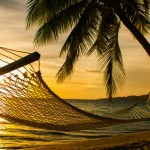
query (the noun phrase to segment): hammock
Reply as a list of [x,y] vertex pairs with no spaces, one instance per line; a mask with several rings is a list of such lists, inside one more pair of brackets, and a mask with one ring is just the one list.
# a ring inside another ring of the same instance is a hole
[[[115,119],[116,117],[118,118],[123,118],[121,117],[126,116],[132,119],[148,118],[150,117],[150,110],[149,112],[150,106],[150,93],[148,93],[148,94],[141,97],[140,100],[139,100],[135,102],[130,106],[126,108],[122,109],[119,110],[114,112],[108,113],[104,116],[112,117],[112,115]],[[145,108],[140,108],[142,107],[139,105],[141,105]]]
[[[0,77],[4,79],[0,83],[0,117],[12,122],[30,126],[44,129],[62,131],[72,131],[92,129],[105,127],[119,124],[136,122],[143,121],[150,121],[150,114],[141,118],[123,119],[117,119],[110,117],[100,116],[89,113],[78,108],[70,104],[62,99],[51,90],[47,85],[42,78],[40,70],[40,62],[38,66],[38,71],[34,71],[33,62],[40,60],[40,54],[36,52],[29,54],[22,58],[18,54],[20,51],[11,50],[6,48],[0,47],[1,51],[0,52],[1,58],[0,56],[1,65],[3,62],[4,66],[0,68]],[[11,57],[16,58],[16,60],[12,60]]]

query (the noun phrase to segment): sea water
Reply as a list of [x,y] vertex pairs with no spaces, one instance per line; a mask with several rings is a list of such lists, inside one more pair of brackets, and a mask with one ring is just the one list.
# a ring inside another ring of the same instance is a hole
[[[21,149],[29,148],[44,145],[48,145],[55,142],[67,142],[73,140],[73,141],[86,139],[97,138],[111,137],[117,135],[121,135],[127,133],[131,133],[150,130],[150,122],[148,121],[129,124],[125,124],[107,127],[98,129],[81,131],[75,132],[62,132],[52,131],[37,129],[12,123],[4,120],[0,118],[0,149],[6,150]],[[113,111],[117,110],[131,106],[132,102],[128,101],[121,102],[119,101],[114,103],[113,106],[109,106],[107,102],[106,101],[92,100],[72,100],[68,102],[72,103],[71,104],[91,113],[99,115],[104,115]]]

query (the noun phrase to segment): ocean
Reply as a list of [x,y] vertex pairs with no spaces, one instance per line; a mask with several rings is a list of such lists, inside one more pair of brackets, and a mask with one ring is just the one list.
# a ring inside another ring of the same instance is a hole
[[[38,129],[12,123],[2,119],[0,119],[0,149],[5,150],[23,149],[28,148],[35,147],[43,145],[48,145],[57,141],[58,142],[63,142],[87,139],[99,138],[110,137],[117,135],[123,135],[121,134],[131,133],[150,130],[150,121],[141,122],[129,124],[125,124],[107,127],[98,129],[72,132],[61,132],[45,130]],[[115,101],[113,105],[114,106],[109,106],[107,102],[102,100],[70,100],[69,102],[73,105],[91,113],[99,115],[105,115],[117,110],[131,106],[132,102],[134,101]]]

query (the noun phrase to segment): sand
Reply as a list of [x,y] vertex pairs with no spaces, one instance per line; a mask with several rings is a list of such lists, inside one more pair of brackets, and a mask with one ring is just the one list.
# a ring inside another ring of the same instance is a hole
[[63,143],[57,142],[47,146],[41,146],[33,148],[29,148],[26,150],[98,150],[105,149],[117,150],[115,149],[122,150],[136,150],[134,149],[143,150],[150,150],[150,131],[146,131],[144,132],[130,133],[112,137],[94,139],[78,141],[66,142]]

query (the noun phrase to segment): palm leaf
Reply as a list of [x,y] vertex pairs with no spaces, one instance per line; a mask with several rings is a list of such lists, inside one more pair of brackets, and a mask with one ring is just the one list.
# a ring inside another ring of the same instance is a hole
[[150,1],[148,0],[143,1],[139,0],[135,0],[129,1],[131,0],[124,0],[122,4],[122,9],[125,14],[128,18],[141,33],[144,34],[149,33],[150,26],[149,9],[149,5]]
[[37,45],[38,45],[46,43],[49,41],[54,39],[57,40],[57,39],[60,34],[65,32],[75,24],[77,23],[80,18],[81,15],[84,9],[85,5],[83,2],[79,2],[81,3],[77,3],[71,6],[56,14],[48,21],[42,26],[40,27],[36,33],[34,41],[36,46]]
[[101,12],[101,16],[100,21],[101,21],[99,27],[97,38],[95,42],[91,48],[89,50],[87,54],[89,55],[96,50],[98,55],[100,55],[106,51],[107,50],[108,50],[107,44],[109,39],[109,36],[113,29],[111,26],[111,24],[109,23],[111,19],[111,22],[115,21],[115,22],[118,20],[114,20],[117,18],[115,17],[112,18],[110,13],[113,10],[110,10],[110,12],[105,12]]
[[144,0],[144,2],[143,2],[146,10],[149,15],[150,11],[149,13],[150,6],[150,0]]
[[28,0],[27,5],[27,10],[28,14],[26,18],[27,22],[27,27],[29,27],[34,24],[40,25],[45,23],[52,18],[53,18],[53,16],[67,8],[79,2],[84,1],[82,0],[73,0],[75,1],[69,0],[62,1],[58,0]]
[[[73,67],[75,62],[77,61],[79,56],[84,53],[87,48],[91,46],[95,40],[95,39],[97,35],[97,27],[99,23],[99,19],[100,15],[97,9],[96,1],[95,0],[90,3],[89,4],[86,9],[83,13],[79,21],[70,34],[67,39],[65,43],[62,48],[60,55],[61,55],[66,52],[67,52],[67,55],[66,60],[64,64],[57,74],[58,80],[58,81],[62,81],[64,80],[66,76],[70,75],[73,71]],[[67,74],[65,73],[68,72]],[[71,64],[68,64],[69,63]]]
[[[105,40],[106,49],[100,53],[99,54],[99,65],[101,66],[101,70],[104,70],[104,80],[106,87],[108,96],[110,101],[111,101],[112,97],[117,91],[117,89],[121,89],[124,83],[125,79],[125,71],[123,65],[122,57],[120,49],[118,42],[118,33],[120,25],[115,15],[110,19],[109,13],[107,17],[106,15],[104,19],[103,17],[103,22],[102,24],[107,30],[103,32],[107,40],[106,42]],[[107,21],[108,20],[110,21]]]
[[123,66],[122,57],[120,50],[120,49],[117,43],[116,42],[116,46],[114,42],[114,44],[116,48],[113,50],[106,51],[100,58],[100,64],[102,68],[100,69],[104,69],[104,81],[106,86],[107,92],[108,97],[111,102],[113,96],[117,91],[117,90],[122,88],[124,84],[125,80],[125,71]]

